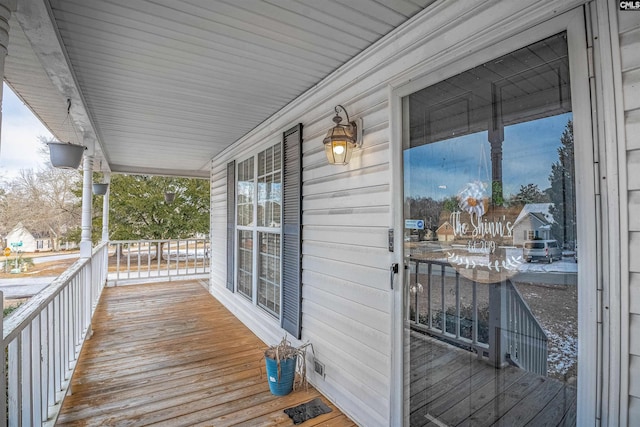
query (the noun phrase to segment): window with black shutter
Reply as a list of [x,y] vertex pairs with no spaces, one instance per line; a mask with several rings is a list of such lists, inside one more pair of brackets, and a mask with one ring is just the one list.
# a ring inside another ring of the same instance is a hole
[[282,264],[282,311],[281,326],[292,335],[299,339],[301,335],[301,205],[302,201],[301,186],[301,158],[302,124],[299,124],[283,133],[283,191]]
[[226,286],[230,291],[234,292],[234,277],[235,237],[235,202],[236,198],[235,193],[235,161],[232,161],[227,164],[227,275]]
[[283,133],[283,141],[241,161],[229,163],[227,172],[228,198],[228,232],[227,247],[228,261],[227,286],[280,320],[281,326],[295,337],[300,338],[301,298],[301,141],[302,125],[299,124]]

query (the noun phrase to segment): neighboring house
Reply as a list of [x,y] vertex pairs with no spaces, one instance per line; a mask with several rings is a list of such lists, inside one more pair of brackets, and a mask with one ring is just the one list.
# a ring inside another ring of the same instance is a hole
[[443,224],[438,227],[436,231],[437,239],[440,242],[449,242],[453,241],[455,237],[453,228],[451,224],[446,220]]
[[6,236],[7,246],[11,248],[14,251],[30,252],[43,251],[50,251],[54,249],[54,243],[47,233],[30,232],[22,223],[18,223]]
[[553,217],[549,212],[552,203],[539,203],[535,204],[526,204],[521,211],[514,223],[512,235],[513,235],[513,246],[522,246],[524,241],[536,239],[549,239],[553,238],[551,234],[551,226],[553,222]]

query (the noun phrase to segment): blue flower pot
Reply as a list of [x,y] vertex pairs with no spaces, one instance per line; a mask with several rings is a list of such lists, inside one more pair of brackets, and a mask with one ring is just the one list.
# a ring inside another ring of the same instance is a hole
[[278,375],[278,365],[276,360],[266,357],[265,357],[267,377],[271,393],[277,396],[283,396],[289,394],[292,390],[295,377],[297,357],[290,359],[282,360],[280,363],[280,378]]

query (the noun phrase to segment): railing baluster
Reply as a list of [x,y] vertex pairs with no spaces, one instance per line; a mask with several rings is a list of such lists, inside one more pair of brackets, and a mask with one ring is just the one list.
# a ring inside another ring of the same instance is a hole
[[116,280],[119,280],[120,278],[120,271],[121,271],[120,267],[121,247],[121,243],[117,243],[116,250],[116,264],[117,264],[116,268],[116,272],[117,276],[116,275]]
[[461,316],[460,309],[460,285],[459,281],[460,275],[457,270],[455,273],[455,294],[456,298],[455,305],[456,314],[455,325],[455,335],[458,340],[460,337],[460,314]]
[[21,375],[20,379],[22,388],[21,405],[22,419],[24,424],[32,425],[32,398],[32,380],[31,376],[32,372],[31,363],[31,333],[32,325],[30,322],[21,334],[22,338],[21,342],[20,357]]
[[440,276],[441,280],[441,284],[440,288],[441,292],[441,330],[444,335],[446,332],[446,322],[447,318],[446,314],[445,287],[445,265],[441,265],[441,272]]
[[31,416],[33,421],[33,425],[42,425],[42,417],[41,406],[39,400],[42,394],[41,391],[41,370],[40,372],[41,362],[40,333],[41,328],[40,323],[40,316],[36,316],[31,323],[30,352],[30,359],[31,371],[30,375],[31,387]]
[[[478,311],[477,288],[477,280],[476,282],[477,275],[477,271],[475,270],[473,271],[472,290],[472,342],[474,346],[478,346],[478,328],[479,324]],[[480,358],[481,356],[481,351],[477,351]]]
[[[46,325],[47,331],[47,398],[46,402],[48,407],[55,403],[55,380],[56,360],[55,353],[56,349],[55,318],[55,309],[56,299],[54,299],[47,309],[47,316],[48,320]],[[47,419],[48,417],[48,411],[47,413]]]
[[431,284],[432,268],[432,264],[430,263],[428,264],[427,277],[428,299],[428,325],[429,329],[433,329],[433,324],[432,319],[433,315],[432,308],[432,291]]
[[150,275],[151,269],[151,259],[152,255],[151,250],[152,245],[149,241],[147,244],[147,276],[145,277],[151,277],[151,273]]
[[70,354],[70,360],[75,362],[75,348],[78,341],[80,318],[80,313],[78,309],[79,305],[79,294],[78,281],[76,276],[72,282],[72,305],[71,305],[73,317],[73,325],[72,344]]
[[414,277],[414,285],[415,295],[414,299],[415,301],[415,311],[414,309],[415,317],[415,321],[416,323],[420,323],[419,308],[419,297],[418,280],[418,276],[420,264],[418,261],[416,261]]
[[39,398],[40,406],[40,410],[43,420],[48,419],[48,412],[49,390],[48,386],[49,380],[49,355],[50,351],[49,344],[49,331],[48,326],[50,318],[50,306],[46,306],[40,314],[40,338],[39,342],[40,348],[40,394]]
[[138,274],[137,277],[140,278],[141,276],[141,251],[142,241],[138,241],[137,246],[137,270]]
[[22,426],[21,400],[22,392],[22,384],[21,380],[22,374],[21,355],[22,339],[22,335],[18,334],[17,338],[10,342],[7,348],[9,362],[8,365],[8,416],[9,426]]
[[64,323],[65,351],[65,357],[63,369],[62,373],[63,375],[63,381],[67,381],[67,374],[70,364],[72,351],[73,323],[72,319],[73,317],[71,312],[72,308],[71,291],[70,286],[65,289],[65,310],[63,313],[64,319]]

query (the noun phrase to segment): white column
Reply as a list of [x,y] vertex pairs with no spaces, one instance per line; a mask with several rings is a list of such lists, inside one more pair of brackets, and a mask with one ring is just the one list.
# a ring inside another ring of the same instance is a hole
[[[9,21],[11,14],[12,7],[15,7],[15,1],[5,0],[0,0],[0,75],[4,78],[4,70],[5,58],[8,52],[9,34]],[[1,105],[3,93],[3,86],[0,81],[0,127],[2,122]]]
[[104,182],[109,184],[107,191],[103,198],[103,203],[102,226],[103,224],[102,231],[102,235],[101,239],[103,242],[109,240],[109,213],[110,191],[111,187],[110,182],[110,173],[105,173],[104,178]]
[[92,251],[92,241],[91,237],[92,231],[92,185],[93,163],[93,155],[85,153],[83,161],[83,181],[82,204],[81,231],[80,254],[80,258],[90,258]]

